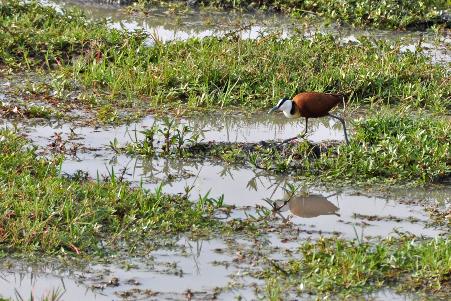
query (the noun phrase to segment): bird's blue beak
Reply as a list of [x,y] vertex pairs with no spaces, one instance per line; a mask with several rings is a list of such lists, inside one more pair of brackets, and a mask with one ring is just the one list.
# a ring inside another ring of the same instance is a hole
[[268,115],[269,114],[273,112],[278,110],[278,107],[276,106],[274,107],[268,111]]

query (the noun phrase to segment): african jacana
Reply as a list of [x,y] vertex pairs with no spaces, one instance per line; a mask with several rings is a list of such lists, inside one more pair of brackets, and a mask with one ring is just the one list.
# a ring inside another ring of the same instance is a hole
[[305,117],[305,132],[300,136],[298,136],[284,140],[283,143],[299,138],[301,138],[305,136],[307,132],[308,120],[310,118],[315,118],[327,116],[338,119],[342,123],[346,142],[349,143],[344,120],[340,117],[331,114],[329,111],[339,103],[344,100],[342,95],[316,92],[306,92],[298,94],[291,100],[287,98],[280,99],[277,105],[271,109],[268,113],[276,111],[282,111],[287,118],[294,118]]

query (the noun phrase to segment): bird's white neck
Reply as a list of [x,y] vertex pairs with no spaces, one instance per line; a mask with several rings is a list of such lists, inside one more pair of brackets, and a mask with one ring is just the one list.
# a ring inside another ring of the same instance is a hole
[[289,100],[290,101],[285,101],[281,107],[279,108],[287,118],[295,118],[299,117],[298,111],[294,109],[294,107],[295,105],[293,101]]

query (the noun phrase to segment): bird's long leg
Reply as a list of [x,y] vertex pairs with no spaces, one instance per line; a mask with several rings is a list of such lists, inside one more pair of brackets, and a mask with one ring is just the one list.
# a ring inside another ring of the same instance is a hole
[[304,133],[302,135],[293,137],[291,138],[289,138],[283,141],[282,144],[286,143],[299,138],[303,138],[307,133],[308,123],[308,119],[306,116],[305,120],[306,120]]
[[340,117],[333,115],[330,113],[327,114],[330,116],[330,117],[338,119],[342,124],[343,126],[344,134],[346,143],[349,144],[349,141],[347,136],[347,132],[344,119]]

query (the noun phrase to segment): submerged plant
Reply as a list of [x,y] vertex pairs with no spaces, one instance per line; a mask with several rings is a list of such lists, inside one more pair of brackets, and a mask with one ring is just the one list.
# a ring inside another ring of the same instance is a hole
[[[170,118],[164,118],[162,124],[160,125],[154,122],[150,128],[139,132],[144,136],[141,140],[135,134],[134,142],[126,145],[125,148],[126,152],[140,155],[153,156],[161,152],[161,155],[167,156],[177,154],[175,155],[183,156],[186,152],[190,145],[193,145],[199,142],[200,132],[194,132],[189,126],[177,124],[175,120]],[[161,143],[156,139],[162,139]]]

